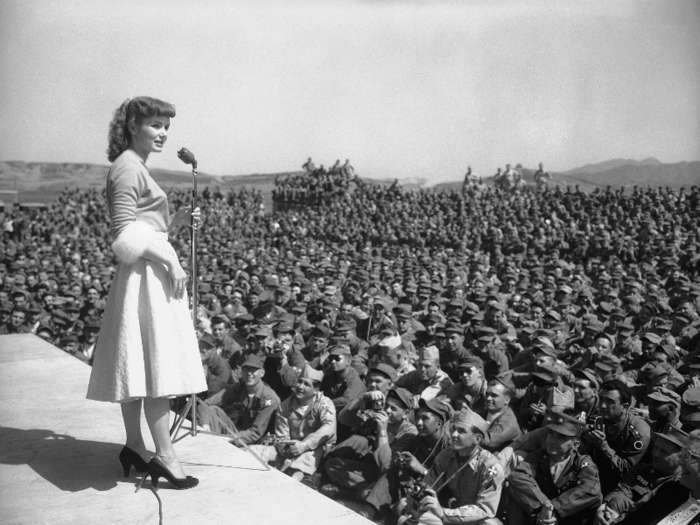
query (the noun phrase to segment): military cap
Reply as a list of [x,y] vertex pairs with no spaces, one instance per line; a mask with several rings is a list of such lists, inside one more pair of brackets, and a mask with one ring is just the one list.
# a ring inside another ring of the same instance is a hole
[[450,421],[454,412],[452,408],[449,404],[442,401],[437,398],[426,400],[420,397],[418,404],[418,409],[426,409],[435,414],[444,422]]
[[265,358],[256,354],[249,354],[246,358],[242,365],[242,368],[252,368],[259,369],[264,368]]
[[476,356],[470,355],[459,360],[458,367],[459,370],[463,369],[467,369],[475,367],[480,368],[482,371],[484,368],[484,362],[480,357]]
[[668,374],[668,372],[663,366],[652,363],[647,363],[640,368],[640,375],[648,379],[653,379],[658,377],[663,376]]
[[489,307],[489,308],[505,312],[507,311],[507,306],[504,304],[500,302],[493,302]]
[[452,422],[453,426],[459,424],[472,426],[476,428],[485,436],[490,425],[482,418],[467,406],[463,405],[460,411],[455,412],[452,418]]
[[599,333],[603,331],[605,325],[601,321],[594,317],[588,318],[588,322],[584,324],[583,328],[588,331],[593,332]]
[[532,375],[545,381],[545,383],[552,384],[555,382],[559,375],[558,370],[554,367],[547,365],[541,365],[543,366],[538,366],[535,372],[532,372]]
[[574,369],[573,374],[576,378],[589,381],[596,390],[600,387],[601,381],[600,377],[592,370],[588,369],[580,369],[575,371]]
[[84,321],[84,325],[86,329],[95,330],[99,330],[101,327],[101,319],[97,317],[91,316],[87,317],[86,317]]
[[495,381],[505,386],[509,391],[510,395],[514,395],[516,391],[516,387],[511,378],[510,374],[500,374],[491,378],[491,381]]
[[562,319],[561,315],[555,310],[551,309],[544,314],[545,317],[548,317],[553,319],[559,323]]
[[384,363],[380,363],[370,368],[367,375],[371,375],[374,372],[379,373],[389,378],[392,382],[396,380],[397,374],[396,370],[388,364]]
[[655,333],[651,332],[646,332],[642,338],[642,339],[654,344],[658,345],[661,341],[661,337]]
[[252,314],[248,313],[237,316],[234,321],[237,323],[254,322],[254,318]]
[[324,375],[323,371],[317,370],[313,368],[307,363],[301,373],[299,377],[309,379],[316,381],[320,383],[323,379]]
[[261,305],[265,305],[269,304],[273,302],[273,294],[266,290],[259,294],[259,304]]
[[78,342],[78,338],[77,335],[73,334],[66,334],[62,336],[61,335],[60,341],[63,342]]
[[277,324],[274,328],[274,332],[279,333],[286,333],[295,332],[294,328],[291,323],[283,322]]
[[665,354],[673,359],[678,359],[679,355],[675,347],[668,344],[661,344],[655,348],[653,352],[660,352]]
[[328,339],[331,335],[330,329],[323,323],[316,323],[314,327],[311,332],[312,336],[324,339]]
[[549,412],[545,417],[544,423],[546,428],[570,437],[580,437],[585,429],[585,423],[574,417],[569,416],[563,413],[555,412]]
[[444,331],[446,334],[453,333],[457,333],[461,335],[465,334],[464,333],[464,329],[461,324],[453,323],[447,323],[445,326]]
[[634,331],[634,326],[629,322],[622,322],[617,325],[617,328],[618,332],[623,333],[630,333]]
[[381,340],[378,344],[378,346],[381,351],[386,350],[390,350],[399,347],[402,343],[401,337],[399,335],[393,334]]
[[423,361],[432,360],[439,360],[439,351],[437,347],[433,345],[429,346],[421,349],[419,353],[419,360]]
[[550,392],[547,404],[548,407],[573,408],[575,404],[574,392],[571,390],[561,390],[555,386]]
[[[610,317],[616,317],[621,318],[623,319],[627,317],[626,313],[622,310],[618,308],[616,308],[610,313]],[[602,302],[601,305],[603,304]]]
[[268,337],[273,335],[272,333],[272,329],[267,325],[263,325],[256,327],[254,330],[254,335],[257,337]]
[[391,387],[387,393],[387,399],[392,398],[396,399],[407,409],[412,409],[414,405],[413,396],[410,391],[404,388],[400,387]]
[[224,315],[216,315],[211,318],[211,324],[217,324],[222,323],[228,326],[230,325],[230,321],[228,317]]
[[295,303],[293,307],[292,305],[291,312],[296,315],[301,315],[305,313],[307,308],[307,307],[306,303],[301,302],[303,303]]
[[346,332],[356,328],[356,321],[352,318],[343,318],[338,321],[335,326],[334,329],[335,332]]
[[688,434],[682,430],[671,425],[667,424],[661,432],[654,432],[657,436],[665,439],[681,447],[685,447],[687,442]]
[[682,400],[680,395],[674,391],[670,389],[662,387],[656,387],[652,393],[648,394],[648,398],[659,402],[666,403],[672,403],[678,407],[680,407]]
[[329,355],[353,355],[349,346],[344,344],[338,344],[332,347],[331,347],[329,351]]
[[431,314],[427,316],[426,316],[423,322],[424,324],[431,323],[435,324],[439,324],[442,322],[442,318],[437,314]]
[[200,349],[208,349],[216,347],[216,341],[212,334],[205,333],[199,339],[198,344]]
[[478,340],[485,341],[490,341],[496,336],[496,332],[493,328],[485,326],[481,326],[478,330]]
[[682,396],[681,414],[680,415],[681,418],[689,421],[700,421],[700,387],[693,387],[685,391]]

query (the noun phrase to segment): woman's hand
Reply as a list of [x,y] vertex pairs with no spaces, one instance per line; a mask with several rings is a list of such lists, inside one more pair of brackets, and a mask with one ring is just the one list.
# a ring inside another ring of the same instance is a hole
[[186,273],[178,261],[174,261],[169,266],[169,270],[173,291],[174,298],[179,300],[184,296],[186,289],[188,278]]

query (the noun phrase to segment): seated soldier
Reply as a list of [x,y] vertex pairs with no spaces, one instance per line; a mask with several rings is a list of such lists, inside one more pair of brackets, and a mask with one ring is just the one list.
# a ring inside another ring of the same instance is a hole
[[515,439],[519,438],[522,434],[515,414],[510,406],[510,403],[515,387],[507,376],[497,376],[489,381],[485,396],[484,412],[479,414],[490,424],[481,446],[485,449],[495,454],[510,444]]
[[419,399],[429,400],[437,397],[440,392],[453,384],[452,381],[445,372],[440,369],[440,361],[439,350],[434,345],[420,350],[420,359],[417,364],[417,369],[402,376],[396,380],[396,386],[405,388],[411,392],[414,398],[414,404],[412,408],[417,408]]
[[437,396],[445,396],[455,411],[459,411],[463,405],[469,406],[474,411],[481,414],[484,411],[486,390],[488,386],[484,377],[483,366],[483,362],[480,357],[470,356],[461,360],[457,368],[460,378],[460,382],[450,386],[446,389],[440,392]]
[[321,323],[317,323],[311,332],[307,346],[303,348],[301,352],[309,365],[318,370],[323,370],[327,365],[326,361],[329,356],[329,345],[330,331],[328,327]]
[[[403,497],[397,506],[399,516],[411,514],[419,516],[418,524],[427,524],[460,523],[467,524],[494,525],[502,523],[496,517],[504,480],[503,470],[495,457],[480,446],[488,426],[487,422],[465,406],[453,416],[451,424],[452,446],[439,454],[423,481],[425,488],[425,495],[418,503],[412,498]],[[445,504],[449,499],[450,505]]]
[[264,362],[262,357],[255,355],[248,355],[242,366],[242,378],[240,382],[233,385],[206,399],[204,404],[200,405],[199,418],[202,427],[216,433],[226,434],[226,425],[232,422],[237,433],[232,442],[239,447],[242,443],[248,445],[258,442],[273,425],[272,419],[280,404],[279,398],[275,393],[262,379],[265,373],[263,366]]
[[415,370],[415,368],[410,361],[410,353],[403,341],[402,344],[394,348],[385,348],[381,350],[381,356],[384,363],[388,364],[396,369],[397,377],[399,377]]
[[561,413],[549,413],[546,421],[547,435],[545,448],[540,448],[531,453],[515,469],[508,479],[508,500],[506,507],[509,523],[526,524],[578,524],[587,522],[600,504],[602,500],[598,470],[592,459],[578,451],[581,435],[585,425],[577,419]]
[[[324,470],[331,483],[321,487],[321,492],[329,497],[349,499],[356,499],[357,491],[376,481],[389,467],[393,452],[406,450],[413,441],[417,431],[415,427],[409,420],[412,415],[412,395],[404,388],[390,388],[385,396],[377,390],[367,392],[363,395],[362,402],[346,407],[339,420],[347,424],[355,420],[357,432],[329,452]],[[380,372],[381,368],[388,365],[381,364],[370,371],[370,378]]]
[[630,389],[619,380],[611,380],[602,384],[599,396],[600,411],[603,424],[602,428],[596,428],[586,431],[583,435],[583,442],[586,452],[591,455],[600,470],[601,477],[602,493],[606,494],[615,487],[625,473],[638,463],[644,455],[649,444],[650,434],[649,425],[639,417],[631,414],[629,410],[631,397]]
[[[359,398],[365,393],[366,387],[356,370],[351,365],[352,356],[349,347],[342,345],[337,345],[330,349],[328,360],[328,366],[325,370],[323,379],[320,388],[321,392],[333,402],[337,413],[343,410],[351,401]],[[350,427],[338,422],[337,437],[341,441],[350,436]]]
[[[677,481],[682,473],[681,454],[687,440],[687,434],[679,429],[671,427],[664,433],[657,433],[657,438],[653,448],[651,464],[641,463],[626,473],[622,480],[615,489],[604,497],[602,505],[598,508],[596,520],[598,525],[609,525],[628,515],[633,515],[642,510],[644,506],[657,492],[661,486],[670,481]],[[643,514],[637,516],[642,519]]]
[[390,506],[397,502],[403,495],[408,486],[417,481],[423,479],[430,469],[440,452],[451,446],[451,437],[450,422],[453,412],[450,405],[437,399],[426,401],[420,399],[415,424],[418,434],[415,440],[406,451],[394,455],[389,469],[381,476],[377,482],[363,492],[366,508],[354,509],[371,519],[378,513],[386,517],[391,511]]
[[333,403],[318,390],[324,374],[306,365],[299,378],[292,396],[282,402],[275,420],[275,443],[271,445],[254,445],[250,447],[265,460],[273,464],[279,469],[299,481],[310,478],[316,471],[325,453],[335,444],[336,412]]

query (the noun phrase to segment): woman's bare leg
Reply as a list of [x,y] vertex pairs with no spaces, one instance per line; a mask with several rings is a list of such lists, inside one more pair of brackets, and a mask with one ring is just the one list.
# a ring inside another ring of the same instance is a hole
[[176,478],[185,478],[186,476],[176,456],[170,435],[169,420],[170,405],[168,398],[145,398],[144,403],[145,414],[156,449],[156,455],[160,461],[164,464]]
[[150,457],[145,445],[141,429],[141,421],[142,399],[129,402],[121,403],[121,408],[126,434],[126,446],[146,459]]

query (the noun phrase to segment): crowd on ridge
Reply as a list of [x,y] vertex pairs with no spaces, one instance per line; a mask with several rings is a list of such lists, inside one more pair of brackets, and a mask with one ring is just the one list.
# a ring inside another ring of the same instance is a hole
[[[479,187],[467,183],[460,192],[410,191],[363,182],[336,168],[330,174],[308,169],[294,187],[312,187],[322,176],[337,181],[329,191],[353,181],[353,191],[287,212],[262,213],[263,195],[252,190],[203,192],[199,248],[197,326],[202,362],[208,385],[200,417],[207,428],[224,433],[235,425],[234,445],[250,448],[283,472],[379,523],[395,523],[402,515],[421,523],[615,523],[676,509],[689,494],[677,481],[700,451],[700,366],[700,188],[641,188],[586,192],[562,187]],[[43,210],[18,210],[1,216],[4,229],[0,250],[0,333],[33,332],[89,364],[116,261],[111,251],[104,193],[71,188]],[[187,268],[189,233],[185,227],[170,240]],[[176,190],[168,196],[175,207],[187,203],[188,193]]]

